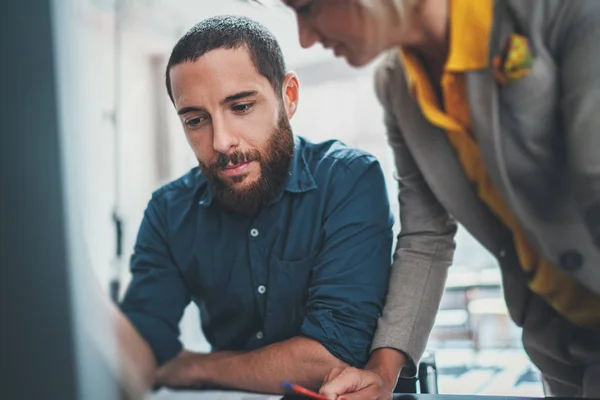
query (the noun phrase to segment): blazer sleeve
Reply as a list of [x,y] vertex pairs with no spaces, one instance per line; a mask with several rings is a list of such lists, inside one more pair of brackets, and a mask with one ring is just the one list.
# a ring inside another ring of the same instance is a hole
[[553,26],[558,39],[556,52],[557,60],[560,69],[562,118],[566,134],[567,160],[572,171],[580,210],[596,244],[600,249],[600,69],[600,1],[595,0],[563,1],[556,13],[558,22]]
[[376,72],[376,91],[379,99],[384,108],[388,140],[394,154],[399,190],[400,220],[401,228],[398,238],[385,306],[379,321],[371,351],[381,348],[392,348],[402,351],[407,357],[407,362],[402,371],[402,376],[414,376],[419,361],[425,349],[443,293],[448,269],[451,264],[455,247],[454,238],[457,229],[455,221],[438,201],[425,181],[408,148],[393,112],[389,94],[391,68],[401,68],[397,65],[392,67],[384,64]]

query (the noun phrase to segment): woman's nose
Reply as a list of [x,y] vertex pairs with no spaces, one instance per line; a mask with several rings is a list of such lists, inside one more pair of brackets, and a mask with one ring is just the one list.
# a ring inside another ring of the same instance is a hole
[[300,45],[304,48],[308,48],[312,46],[319,41],[319,36],[310,23],[306,21],[304,17],[297,17],[298,25],[298,30]]

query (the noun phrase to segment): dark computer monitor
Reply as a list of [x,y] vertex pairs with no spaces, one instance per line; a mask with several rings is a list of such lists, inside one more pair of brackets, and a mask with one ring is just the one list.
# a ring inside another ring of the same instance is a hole
[[[68,117],[76,113],[76,99],[69,99],[68,71],[71,60],[64,57],[65,48],[61,48],[68,24],[67,10],[74,2],[63,0],[21,0],[1,2],[0,49],[1,54],[0,71],[0,241],[0,399],[109,399],[117,397],[115,370],[110,354],[110,323],[95,300],[85,293],[90,282],[78,236],[74,230],[76,217],[72,214],[77,205],[69,201],[69,193],[78,189],[70,186],[68,170],[76,167],[69,159],[69,140],[77,133]],[[99,337],[109,338],[103,343],[98,342]],[[101,329],[94,335],[89,333]]]

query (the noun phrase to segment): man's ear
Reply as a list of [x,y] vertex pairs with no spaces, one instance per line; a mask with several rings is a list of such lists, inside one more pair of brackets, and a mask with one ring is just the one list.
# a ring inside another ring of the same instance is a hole
[[291,119],[295,114],[298,107],[299,97],[299,82],[296,75],[292,72],[288,72],[285,77],[282,88],[283,103],[288,119]]

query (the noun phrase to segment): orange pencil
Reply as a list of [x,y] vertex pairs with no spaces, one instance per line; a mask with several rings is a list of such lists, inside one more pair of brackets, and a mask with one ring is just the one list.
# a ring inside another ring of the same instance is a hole
[[308,397],[313,399],[320,400],[329,400],[328,398],[312,391],[296,384],[286,381],[281,382],[281,386],[284,390]]

